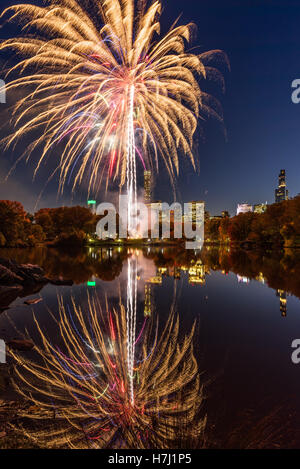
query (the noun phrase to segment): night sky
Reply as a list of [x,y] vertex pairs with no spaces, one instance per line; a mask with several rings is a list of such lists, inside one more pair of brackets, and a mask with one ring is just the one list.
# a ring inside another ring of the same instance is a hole
[[[224,70],[226,85],[225,95],[221,95],[217,89],[215,94],[222,101],[227,137],[217,123],[211,122],[205,126],[205,140],[199,143],[199,154],[200,171],[197,175],[186,162],[182,162],[178,183],[178,198],[183,201],[204,199],[211,214],[218,214],[223,210],[229,210],[233,215],[239,202],[258,203],[265,202],[272,203],[279,170],[284,167],[287,172],[287,184],[291,197],[300,193],[300,106],[291,102],[291,82],[300,76],[300,1],[280,0],[163,0],[162,28],[165,32],[176,17],[182,14],[180,23],[192,21],[198,26],[197,38],[192,45],[200,45],[199,51],[222,49],[227,53],[231,66],[231,72]],[[0,175],[0,198],[21,201],[27,210],[33,210],[40,192],[44,188],[38,207],[72,204],[69,190],[59,200],[56,195],[57,180],[53,180],[45,187],[52,161],[41,169],[36,181],[32,181],[34,166],[33,162],[19,164],[6,183],[2,181],[18,155],[9,151],[1,154]],[[155,198],[171,202],[172,192],[166,175],[163,169],[156,180]],[[0,115],[2,123],[2,136],[7,130],[7,105],[0,104]],[[86,192],[84,187],[73,196],[73,203],[85,204]],[[8,37],[14,31],[9,27],[5,27],[0,31],[1,37]],[[18,2],[1,0],[1,8]],[[8,97],[8,102],[12,103],[13,97]]]

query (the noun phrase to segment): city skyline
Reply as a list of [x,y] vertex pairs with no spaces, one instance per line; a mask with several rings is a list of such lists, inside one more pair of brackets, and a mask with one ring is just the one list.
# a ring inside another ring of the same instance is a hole
[[[205,210],[210,216],[212,218],[220,218],[228,216],[230,217],[243,213],[250,212],[263,213],[266,209],[267,205],[270,205],[274,203],[279,203],[284,200],[297,196],[299,193],[292,196],[290,194],[286,187],[286,174],[285,169],[281,169],[278,178],[279,179],[278,186],[275,190],[275,200],[262,202],[261,200],[251,204],[244,200],[241,203],[237,201],[235,204],[235,208],[231,213],[226,207],[219,213],[215,213],[210,211],[205,200],[199,201],[204,204]],[[143,188],[144,194],[142,198],[145,204],[157,205],[161,205],[162,201],[156,199],[153,187],[152,173],[149,169],[144,172],[144,186]],[[70,206],[78,205],[82,206],[86,206],[95,214],[97,209],[97,205],[105,200],[100,197],[94,197],[96,198],[86,200],[86,199],[69,205]],[[52,206],[38,207],[41,208],[55,208],[68,205],[64,205],[58,203]],[[284,194],[281,194],[281,180],[284,177]],[[195,201],[185,200],[178,203],[188,203],[195,204]],[[30,213],[30,208],[29,211],[24,204],[24,208]],[[284,176],[282,174],[283,171]]]

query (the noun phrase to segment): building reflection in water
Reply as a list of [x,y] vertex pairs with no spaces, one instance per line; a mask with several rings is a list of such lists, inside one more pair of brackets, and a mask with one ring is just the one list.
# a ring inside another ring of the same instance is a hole
[[144,311],[144,315],[145,317],[152,316],[153,314],[153,310],[154,306],[153,301],[153,294],[152,287],[151,283],[146,282],[145,285],[145,292]]
[[193,285],[194,284],[199,284],[204,285],[205,283],[206,271],[205,266],[200,259],[193,266],[189,268],[188,273],[189,271],[189,283]]
[[250,283],[250,279],[248,277],[239,275],[238,273],[237,275],[238,284],[239,283],[249,284]]
[[[59,300],[59,316],[56,323],[58,334],[49,329],[46,334],[36,321],[42,340],[31,363],[14,351],[16,384],[20,393],[30,404],[20,415],[23,426],[16,429],[26,434],[41,447],[102,448],[189,448],[203,446],[205,419],[200,409],[203,399],[198,367],[193,350],[194,327],[183,337],[179,332],[179,323],[175,313],[175,294],[168,318],[162,324],[158,317],[155,296],[157,290],[161,296],[165,277],[173,277],[174,290],[180,290],[183,283],[175,280],[183,279],[191,285],[204,285],[206,276],[212,271],[239,273],[237,280],[247,284],[253,279],[274,289],[279,298],[282,317],[287,315],[287,292],[298,293],[294,269],[290,275],[284,262],[279,262],[277,257],[264,259],[254,253],[217,251],[210,248],[199,254],[155,250],[146,246],[143,252],[123,247],[112,249],[92,249],[79,253],[77,259],[59,257],[56,251],[51,251],[53,258],[64,262],[65,270],[61,270],[46,256],[48,268],[52,274],[66,276],[68,272],[76,274],[77,282],[87,284],[89,293],[87,305],[83,294],[78,301]],[[211,424],[206,427],[205,443],[218,447],[235,447],[239,445],[268,446],[269,440],[264,442],[264,433],[273,438],[273,430],[284,434],[271,413],[265,424],[248,422],[246,413],[242,418],[243,427],[234,427],[227,442],[219,442]],[[112,297],[99,301],[99,284],[109,291],[108,282],[116,280],[111,286]],[[118,307],[118,285],[124,281],[125,288],[119,288],[124,295]],[[250,428],[249,443],[240,434]],[[210,420],[214,411],[208,399]],[[149,268],[140,267],[147,262]]]
[[16,352],[10,352],[15,362],[16,390],[34,405],[36,412],[29,411],[22,414],[24,424],[21,431],[44,447],[97,448],[175,448],[181,446],[179,440],[183,438],[188,446],[193,440],[201,441],[206,419],[200,416],[200,409],[203,399],[203,390],[200,384],[198,368],[193,349],[195,326],[182,338],[179,333],[179,319],[173,306],[163,328],[160,324],[153,307],[153,285],[151,281],[145,283],[144,315],[138,320],[137,300],[138,284],[138,257],[132,256],[127,261],[127,296],[125,304],[119,303],[118,308],[113,308],[107,299],[104,308],[94,290],[89,294],[86,307],[78,306],[73,298],[70,304],[65,304],[62,299],[58,298],[59,316],[56,325],[59,331],[57,343],[52,342],[34,319],[43,344],[36,348],[36,359],[28,363]]
[[174,278],[172,279],[178,280],[181,278],[181,274],[188,274],[188,282],[192,285],[196,284],[205,285],[205,277],[209,274],[209,270],[203,263],[200,259],[192,263],[192,265],[190,266],[182,264],[183,265],[174,265],[166,267],[157,267],[157,271],[155,276],[151,277],[148,281],[150,284],[154,284],[161,285],[164,276]]
[[[251,280],[249,277],[244,276],[237,274],[237,279],[239,283],[242,283],[249,284]],[[260,273],[255,277],[255,280],[262,284],[265,284],[266,281],[264,276],[262,272],[258,272]]]
[[[85,251],[80,251],[75,259],[52,249],[50,254],[40,250],[40,259],[32,258],[29,263],[38,263],[43,265],[42,259],[50,263],[44,267],[48,277],[75,277],[75,283],[86,283],[91,289],[96,287],[97,280],[112,281],[119,277],[129,257],[134,256],[142,260],[146,258],[153,263],[153,274],[144,279],[143,289],[145,297],[144,316],[151,316],[153,312],[153,291],[158,286],[162,286],[164,276],[179,280],[186,275],[190,285],[205,285],[206,277],[213,270],[218,270],[226,275],[231,271],[235,273],[238,283],[247,284],[254,280],[266,285],[272,285],[280,299],[280,310],[283,317],[287,315],[287,296],[286,292],[287,286],[293,295],[300,297],[300,290],[295,276],[288,273],[295,271],[300,268],[300,260],[295,252],[287,253],[288,265],[294,268],[286,271],[285,264],[276,257],[258,256],[252,253],[237,253],[228,249],[218,250],[208,246],[202,251],[191,252],[153,247],[148,246],[143,249],[120,247],[90,247]],[[23,253],[18,251],[20,258],[16,257],[20,263],[24,263]]]
[[259,282],[263,284],[267,283],[266,282],[266,280],[262,272],[261,271],[255,279]]
[[283,290],[278,289],[276,293],[276,296],[278,296],[280,300],[280,310],[282,318],[287,316],[287,292]]

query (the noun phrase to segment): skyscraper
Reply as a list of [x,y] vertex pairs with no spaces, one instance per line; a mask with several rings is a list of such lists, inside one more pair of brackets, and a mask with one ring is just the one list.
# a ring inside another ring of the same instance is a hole
[[241,213],[253,212],[253,206],[245,203],[241,204],[238,204],[237,209],[237,215],[239,215]]
[[89,209],[90,209],[93,214],[96,214],[96,210],[97,206],[96,208],[97,203],[96,200],[91,199],[87,201],[87,205]]
[[[203,201],[192,201],[188,203],[190,204],[190,206],[189,211],[187,215],[184,215],[183,219],[184,221],[188,221],[194,223],[202,223],[204,222],[205,212],[205,202]],[[200,207],[197,212],[197,206]]]
[[258,213],[260,214],[265,212],[267,208],[267,203],[260,203],[262,204],[258,204],[254,205],[254,213]]
[[144,173],[144,203],[146,204],[151,202],[152,196],[152,172],[149,170],[145,170]]
[[286,174],[284,169],[281,169],[280,174],[279,172],[278,187],[279,188],[275,189],[275,202],[278,203],[288,199],[288,191],[286,188]]

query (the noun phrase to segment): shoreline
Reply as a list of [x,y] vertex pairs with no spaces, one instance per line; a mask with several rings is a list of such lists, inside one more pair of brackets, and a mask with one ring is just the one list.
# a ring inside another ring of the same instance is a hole
[[[190,240],[181,239],[178,241],[173,241],[171,240],[167,241],[159,240],[155,241],[139,240],[134,239],[132,240],[107,240],[84,243],[85,244],[53,244],[52,242],[42,243],[32,246],[0,246],[0,251],[9,250],[17,249],[26,250],[32,249],[45,248],[61,250],[78,248],[78,249],[98,247],[136,247],[180,247],[184,250],[186,250],[185,246],[185,242]],[[300,249],[300,243],[290,245],[288,244],[259,244],[245,241],[240,243],[234,242],[204,241],[202,248],[210,247],[249,250],[267,250],[265,251],[275,250],[273,251],[288,249]]]

